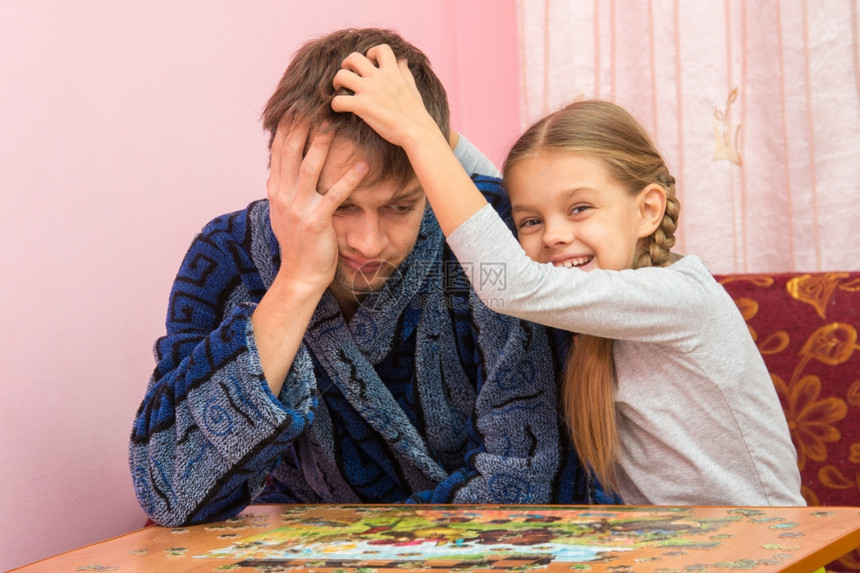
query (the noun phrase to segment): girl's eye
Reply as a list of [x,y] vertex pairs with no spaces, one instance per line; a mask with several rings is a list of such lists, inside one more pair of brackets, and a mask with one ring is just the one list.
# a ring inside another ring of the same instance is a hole
[[540,220],[536,218],[527,218],[529,219],[524,219],[517,224],[517,228],[521,228],[533,226],[539,224]]
[[570,210],[570,214],[578,214],[582,213],[591,208],[589,205],[574,205]]

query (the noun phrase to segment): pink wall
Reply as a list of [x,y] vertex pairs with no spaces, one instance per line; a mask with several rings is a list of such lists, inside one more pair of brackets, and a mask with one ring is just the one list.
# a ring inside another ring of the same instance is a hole
[[369,25],[395,28],[427,52],[450,92],[455,125],[498,163],[518,130],[518,70],[514,0],[403,2],[399,0],[287,2],[267,0],[244,5],[222,1],[77,2],[12,0],[0,3],[0,287],[0,362],[3,374],[3,398],[0,402],[0,496],[0,570],[15,566],[142,526],[145,519],[133,496],[125,457],[130,425],[154,363],[150,348],[162,331],[168,291],[176,269],[192,237],[208,219],[264,195],[266,148],[257,116],[294,50],[306,39],[340,27]]

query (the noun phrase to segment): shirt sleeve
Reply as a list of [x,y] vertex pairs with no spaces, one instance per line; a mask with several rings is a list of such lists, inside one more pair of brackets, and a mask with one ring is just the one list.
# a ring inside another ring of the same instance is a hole
[[315,398],[312,369],[295,363],[279,400],[274,397],[266,383],[256,350],[250,318],[254,303],[229,304],[232,299],[244,299],[234,256],[217,233],[203,232],[191,245],[172,287],[165,335],[156,342],[157,365],[134,421],[129,448],[129,461],[134,488],[142,509],[157,523],[171,526],[225,519],[240,511],[262,490],[267,476],[280,456],[310,421]]
[[458,142],[453,151],[455,155],[467,173],[471,175],[475,174],[494,177],[500,177],[500,172],[496,167],[483,153],[460,133]]
[[670,267],[660,268],[652,267],[619,271],[603,270],[582,271],[575,268],[555,267],[548,263],[538,263],[527,256],[512,233],[491,207],[487,206],[476,213],[449,236],[448,243],[459,259],[473,262],[472,283],[483,303],[498,312],[569,331],[616,339],[682,344],[692,338],[702,320],[708,320],[714,301],[720,296],[718,286],[697,257],[686,257]]

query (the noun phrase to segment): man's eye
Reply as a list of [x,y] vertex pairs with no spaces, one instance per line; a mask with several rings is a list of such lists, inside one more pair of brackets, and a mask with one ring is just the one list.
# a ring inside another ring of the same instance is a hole
[[389,208],[398,214],[406,214],[414,210],[414,204],[410,204],[406,205],[407,204],[400,205],[396,204],[394,205],[390,205]]

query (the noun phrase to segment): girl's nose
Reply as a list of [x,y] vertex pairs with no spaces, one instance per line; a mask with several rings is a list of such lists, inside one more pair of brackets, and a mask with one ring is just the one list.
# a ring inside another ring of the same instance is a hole
[[574,240],[574,233],[572,228],[569,224],[565,224],[561,222],[557,222],[545,221],[545,231],[543,235],[543,242],[548,247],[553,247],[570,243]]

